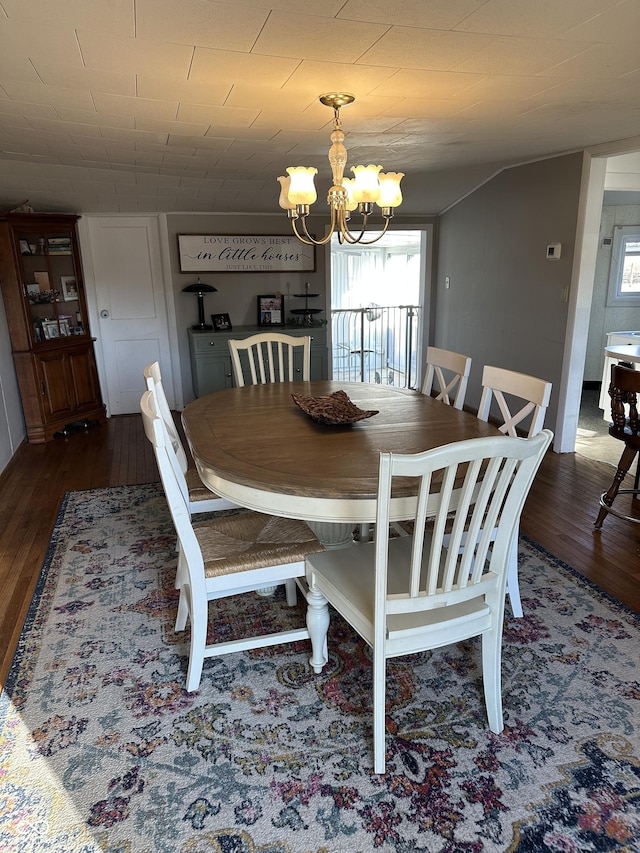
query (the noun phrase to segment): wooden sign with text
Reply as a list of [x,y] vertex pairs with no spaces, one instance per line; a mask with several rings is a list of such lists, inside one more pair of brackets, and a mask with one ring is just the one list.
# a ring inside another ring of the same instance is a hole
[[315,271],[315,247],[304,244],[292,236],[272,235],[178,235],[178,243],[180,272],[256,272]]

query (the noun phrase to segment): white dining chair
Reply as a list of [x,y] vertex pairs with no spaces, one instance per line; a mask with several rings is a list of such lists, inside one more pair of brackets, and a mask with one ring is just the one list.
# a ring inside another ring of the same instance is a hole
[[[451,351],[429,346],[427,349],[425,377],[420,392],[427,396],[432,396],[432,391],[435,399],[460,410],[463,408],[472,361],[471,357]],[[360,542],[368,542],[372,537],[372,525],[362,522],[359,526]],[[392,528],[400,535],[404,535],[405,529],[401,522],[392,524]]]
[[426,371],[421,390],[423,394],[429,396],[433,393],[436,399],[461,410],[464,404],[472,361],[471,357],[455,352],[430,346],[427,348],[426,363]]
[[195,515],[234,508],[236,505],[209,490],[202,482],[190,456],[185,449],[173,418],[163,387],[159,363],[157,361],[149,364],[142,370],[147,389],[153,392],[157,413],[161,417],[175,453],[180,471],[176,475],[188,505],[190,514]]
[[[495,418],[501,432],[511,436],[525,435],[530,438],[538,434],[543,427],[552,389],[552,383],[536,377],[494,366],[484,366],[482,380],[483,389],[477,415],[480,420],[488,421],[491,415],[492,401],[495,400],[498,410],[495,414]],[[519,533],[517,529],[512,544],[508,571],[507,590],[513,615],[518,618],[523,616],[518,576],[518,541]]]
[[196,690],[200,683],[204,660],[209,657],[310,638],[306,626],[268,634],[254,634],[227,641],[207,643],[208,602],[215,599],[285,584],[287,605],[296,605],[296,584],[304,592],[305,556],[323,548],[305,522],[272,516],[247,510],[193,523],[176,472],[179,468],[170,437],[155,405],[153,393],[146,390],[141,399],[140,406],[146,435],[153,446],[165,495],[177,534],[179,546],[177,574],[180,593],[175,630],[183,631],[189,619],[191,630],[189,660],[186,681],[186,691]]
[[[380,459],[375,542],[306,557],[308,617],[314,671],[320,672],[326,660],[326,636],[329,623],[328,604],[332,605],[373,650],[373,696],[374,772],[385,773],[386,659],[460,642],[474,636],[482,636],[482,668],[485,702],[490,730],[498,734],[503,728],[501,685],[501,651],[506,575],[512,542],[524,503],[552,434],[545,429],[532,440],[508,437],[478,438],[450,444],[422,453],[409,455],[382,453]],[[394,539],[389,538],[390,501],[394,478],[416,478],[419,490],[412,534]],[[474,552],[459,547],[464,534],[478,542]],[[451,547],[444,547],[444,530],[452,522]],[[425,526],[428,515],[434,522]]]
[[[247,338],[228,340],[235,383],[238,388],[248,384],[249,376],[252,384],[260,384],[301,380],[306,381],[310,380],[310,356],[311,336],[295,336],[277,332],[257,333]],[[301,355],[301,364],[294,356],[298,351]],[[243,361],[246,365],[248,376],[243,368]]]
[[552,390],[552,383],[536,377],[506,369],[488,365],[483,368],[482,383],[483,389],[477,415],[482,421],[488,421],[491,414],[492,400],[496,401],[502,422],[499,426],[500,431],[508,435],[533,437],[542,429]]

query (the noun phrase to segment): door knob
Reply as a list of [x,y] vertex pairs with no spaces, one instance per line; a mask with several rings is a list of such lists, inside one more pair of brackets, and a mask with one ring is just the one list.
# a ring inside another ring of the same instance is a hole
[[110,311],[106,309],[102,309],[100,312],[100,317],[104,319],[108,319],[110,316]]

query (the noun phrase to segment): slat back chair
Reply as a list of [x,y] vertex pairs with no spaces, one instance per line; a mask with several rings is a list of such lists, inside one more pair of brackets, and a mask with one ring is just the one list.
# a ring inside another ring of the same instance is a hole
[[204,486],[190,456],[185,449],[175,424],[163,387],[159,363],[155,361],[144,368],[143,373],[147,389],[153,393],[157,413],[162,420],[175,453],[179,469],[176,474],[181,489],[185,497],[191,515],[215,512],[225,509],[234,508],[235,504],[215,494]]
[[[483,390],[477,415],[480,420],[489,421],[492,399],[495,398],[502,420],[499,428],[503,433],[515,437],[522,433],[530,438],[538,434],[542,429],[552,390],[552,383],[529,375],[494,366],[484,366],[482,380]],[[513,615],[521,618],[523,614],[518,577],[518,532],[514,537],[508,575],[507,589]],[[529,428],[521,426],[529,419]]]
[[[529,417],[529,426],[526,432],[527,437],[533,437],[542,429],[552,390],[552,383],[529,375],[494,366],[485,366],[483,370],[482,383],[483,389],[477,415],[480,420],[489,421],[492,399],[495,398],[503,421],[499,428],[505,434],[516,436],[525,429],[522,425]],[[511,412],[515,404],[517,411]]]
[[154,392],[157,411],[164,423],[183,471],[187,471],[189,464],[188,458],[178,432],[167,400],[162,381],[159,363],[155,361],[147,365],[143,370],[143,374],[147,389]]
[[638,413],[638,395],[640,391],[640,372],[628,366],[613,364],[611,368],[611,382],[609,388],[612,421],[609,428],[609,434],[625,444],[612,482],[607,491],[600,496],[600,508],[595,524],[595,529],[600,529],[608,513],[620,518],[635,523],[640,523],[640,517],[624,513],[612,505],[619,494],[628,494],[636,498],[640,493],[638,486],[640,467],[636,470],[634,488],[620,488],[636,456],[640,451],[640,419]]
[[[512,541],[528,493],[552,434],[546,429],[531,439],[505,437],[481,438],[454,443],[421,453],[408,455],[382,453],[380,459],[375,542],[307,556],[308,605],[314,670],[320,672],[325,661],[324,642],[328,625],[327,602],[337,610],[373,650],[374,772],[385,772],[386,659],[459,642],[478,635],[482,637],[482,667],[485,703],[490,729],[497,734],[503,729],[501,686],[501,651],[506,575]],[[390,500],[394,478],[417,478],[419,489],[412,534],[394,539],[389,538]],[[474,552],[460,547],[464,536],[478,542]],[[444,535],[453,518],[450,547],[445,546]]]
[[[435,389],[435,399],[460,410],[463,409],[472,361],[471,357],[451,351],[429,346],[427,350],[426,365],[426,373],[420,392],[430,397]],[[372,531],[369,524],[360,524],[360,541],[365,542],[370,540]],[[397,523],[392,526],[400,535],[404,535],[404,528]]]
[[[451,351],[429,346],[427,350],[426,365],[426,374],[420,391],[427,396],[432,396],[432,391],[436,390],[435,399],[460,410],[463,409],[472,361],[471,357]],[[365,542],[371,538],[371,526],[366,524],[360,524],[360,541]],[[404,535],[404,528],[397,523],[392,526],[400,535]]]
[[[243,361],[246,361],[252,385],[268,383],[301,380],[306,381],[310,380],[310,336],[295,336],[274,332],[267,332],[236,340],[229,340],[229,346],[235,383],[238,388],[248,384],[248,377],[243,370]],[[297,351],[302,353],[301,373],[299,373],[294,355]]]
[[191,692],[199,687],[205,658],[309,638],[307,626],[268,634],[252,635],[217,643],[207,644],[208,604],[211,600],[285,584],[287,604],[296,605],[296,582],[304,593],[304,586],[300,580],[305,574],[305,555],[323,548],[304,522],[276,517],[247,510],[209,520],[193,523],[176,474],[179,468],[169,435],[156,409],[152,392],[143,393],[140,404],[146,436],[153,445],[162,483],[179,542],[177,571],[180,593],[175,631],[185,630],[187,619],[192,623],[186,689]]
[[426,372],[422,387],[421,392],[429,397],[434,390],[436,399],[461,410],[464,405],[472,359],[462,354],[430,346],[427,348],[426,365]]

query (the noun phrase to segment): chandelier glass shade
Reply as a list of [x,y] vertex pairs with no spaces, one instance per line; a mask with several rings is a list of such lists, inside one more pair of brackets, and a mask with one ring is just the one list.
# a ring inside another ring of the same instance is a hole
[[[400,182],[405,173],[397,172],[382,173],[382,166],[374,165],[350,167],[354,178],[344,178],[347,155],[340,118],[340,108],[353,102],[355,96],[344,93],[330,93],[320,96],[320,102],[334,109],[334,125],[328,157],[332,172],[333,184],[329,190],[327,198],[331,218],[328,232],[322,239],[316,239],[308,232],[307,221],[311,206],[317,199],[314,178],[318,171],[315,167],[294,166],[286,168],[286,176],[277,177],[281,187],[279,204],[287,213],[296,237],[302,242],[309,245],[325,245],[336,231],[339,242],[370,244],[380,239],[387,230],[395,208],[402,203]],[[384,221],[383,230],[371,239],[364,239],[375,203],[379,207]],[[350,214],[357,209],[362,219],[359,233],[353,233],[349,227]]]

